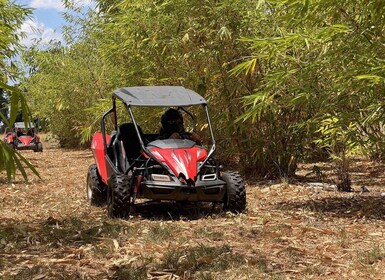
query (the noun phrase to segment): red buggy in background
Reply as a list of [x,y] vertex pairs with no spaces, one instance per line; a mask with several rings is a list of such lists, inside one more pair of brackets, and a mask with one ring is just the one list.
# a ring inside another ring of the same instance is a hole
[[19,150],[32,150],[35,152],[43,152],[43,147],[39,137],[37,131],[32,123],[26,128],[24,122],[16,122],[12,131],[7,127],[4,133],[3,137],[3,141],[8,144],[13,148]]

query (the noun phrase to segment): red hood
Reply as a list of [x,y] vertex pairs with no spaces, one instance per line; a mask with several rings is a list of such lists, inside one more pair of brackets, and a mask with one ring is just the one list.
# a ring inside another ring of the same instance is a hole
[[29,136],[23,136],[21,137],[20,137],[17,139],[25,145],[28,146],[31,142],[33,139],[33,137]]
[[165,164],[172,170],[177,177],[181,176],[186,180],[190,179],[195,181],[197,173],[198,162],[203,161],[207,156],[207,151],[204,149],[196,146],[189,148],[167,148],[163,149],[155,147],[149,149],[156,159]]

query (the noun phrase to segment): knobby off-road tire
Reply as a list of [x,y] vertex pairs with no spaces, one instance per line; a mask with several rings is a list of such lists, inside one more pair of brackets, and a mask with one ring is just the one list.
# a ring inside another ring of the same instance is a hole
[[222,172],[222,178],[226,183],[226,193],[224,199],[224,210],[229,211],[235,213],[239,213],[243,212],[246,208],[246,192],[244,182],[240,175],[236,172]]
[[107,199],[108,197],[107,206],[108,216],[111,218],[125,218],[129,217],[130,209],[130,189],[129,178],[124,175],[115,175],[111,177],[109,184],[108,191]]
[[43,151],[43,147],[41,142],[40,142],[36,144],[36,149],[35,147],[34,152],[42,152]]
[[106,204],[107,200],[107,187],[103,182],[97,168],[96,164],[92,164],[89,168],[87,177],[86,190],[87,199],[91,205],[96,206],[102,206]]

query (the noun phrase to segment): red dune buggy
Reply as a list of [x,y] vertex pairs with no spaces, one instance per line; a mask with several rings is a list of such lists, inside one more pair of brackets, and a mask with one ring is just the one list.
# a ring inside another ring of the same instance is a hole
[[[103,115],[101,121],[101,132],[95,133],[92,140],[91,147],[96,164],[89,166],[86,187],[87,199],[91,205],[101,206],[107,203],[108,216],[114,218],[127,218],[130,212],[130,206],[134,204],[136,198],[144,198],[158,200],[217,202],[222,203],[225,210],[237,213],[244,211],[246,207],[246,194],[243,180],[237,172],[222,172],[218,163],[213,157],[216,147],[206,101],[203,97],[191,90],[176,86],[148,86],[144,87],[127,87],[114,90],[112,98],[112,108]],[[207,119],[206,125],[209,130],[211,141],[211,146],[209,150],[189,139],[160,139],[158,134],[145,134],[134,118],[133,106],[164,107],[174,107],[182,110],[190,116],[195,124],[195,116],[184,107],[201,106]],[[117,100],[123,103],[132,121],[118,124],[117,111]],[[112,116],[114,129],[110,135],[106,134],[106,116]]]
[[3,141],[9,144],[13,148],[19,150],[32,150],[35,152],[43,152],[43,147],[37,132],[33,124],[31,124],[26,128],[24,122],[16,122],[12,131],[7,127],[4,133]]

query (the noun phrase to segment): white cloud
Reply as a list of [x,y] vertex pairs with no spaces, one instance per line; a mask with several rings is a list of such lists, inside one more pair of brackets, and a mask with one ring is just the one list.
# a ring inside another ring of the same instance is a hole
[[32,0],[30,6],[33,8],[37,8],[54,9],[59,11],[63,11],[65,9],[63,3],[60,1],[62,0]]
[[47,44],[52,40],[58,40],[63,42],[64,41],[62,35],[54,30],[54,29],[46,26],[42,23],[31,20],[27,20],[27,21],[23,23],[20,29],[21,32],[25,34],[25,38],[21,40],[21,44],[26,46],[28,47],[32,45],[34,41],[39,40],[40,40],[40,44]]
[[82,6],[91,6],[95,4],[93,0],[79,0],[74,2],[77,3],[75,4]]
[[[54,9],[58,11],[62,11],[66,10],[61,0],[32,0],[30,4],[31,7],[34,8],[39,9],[37,8],[46,9]],[[94,6],[93,0],[75,0],[73,1],[75,5],[75,6],[80,7]]]

